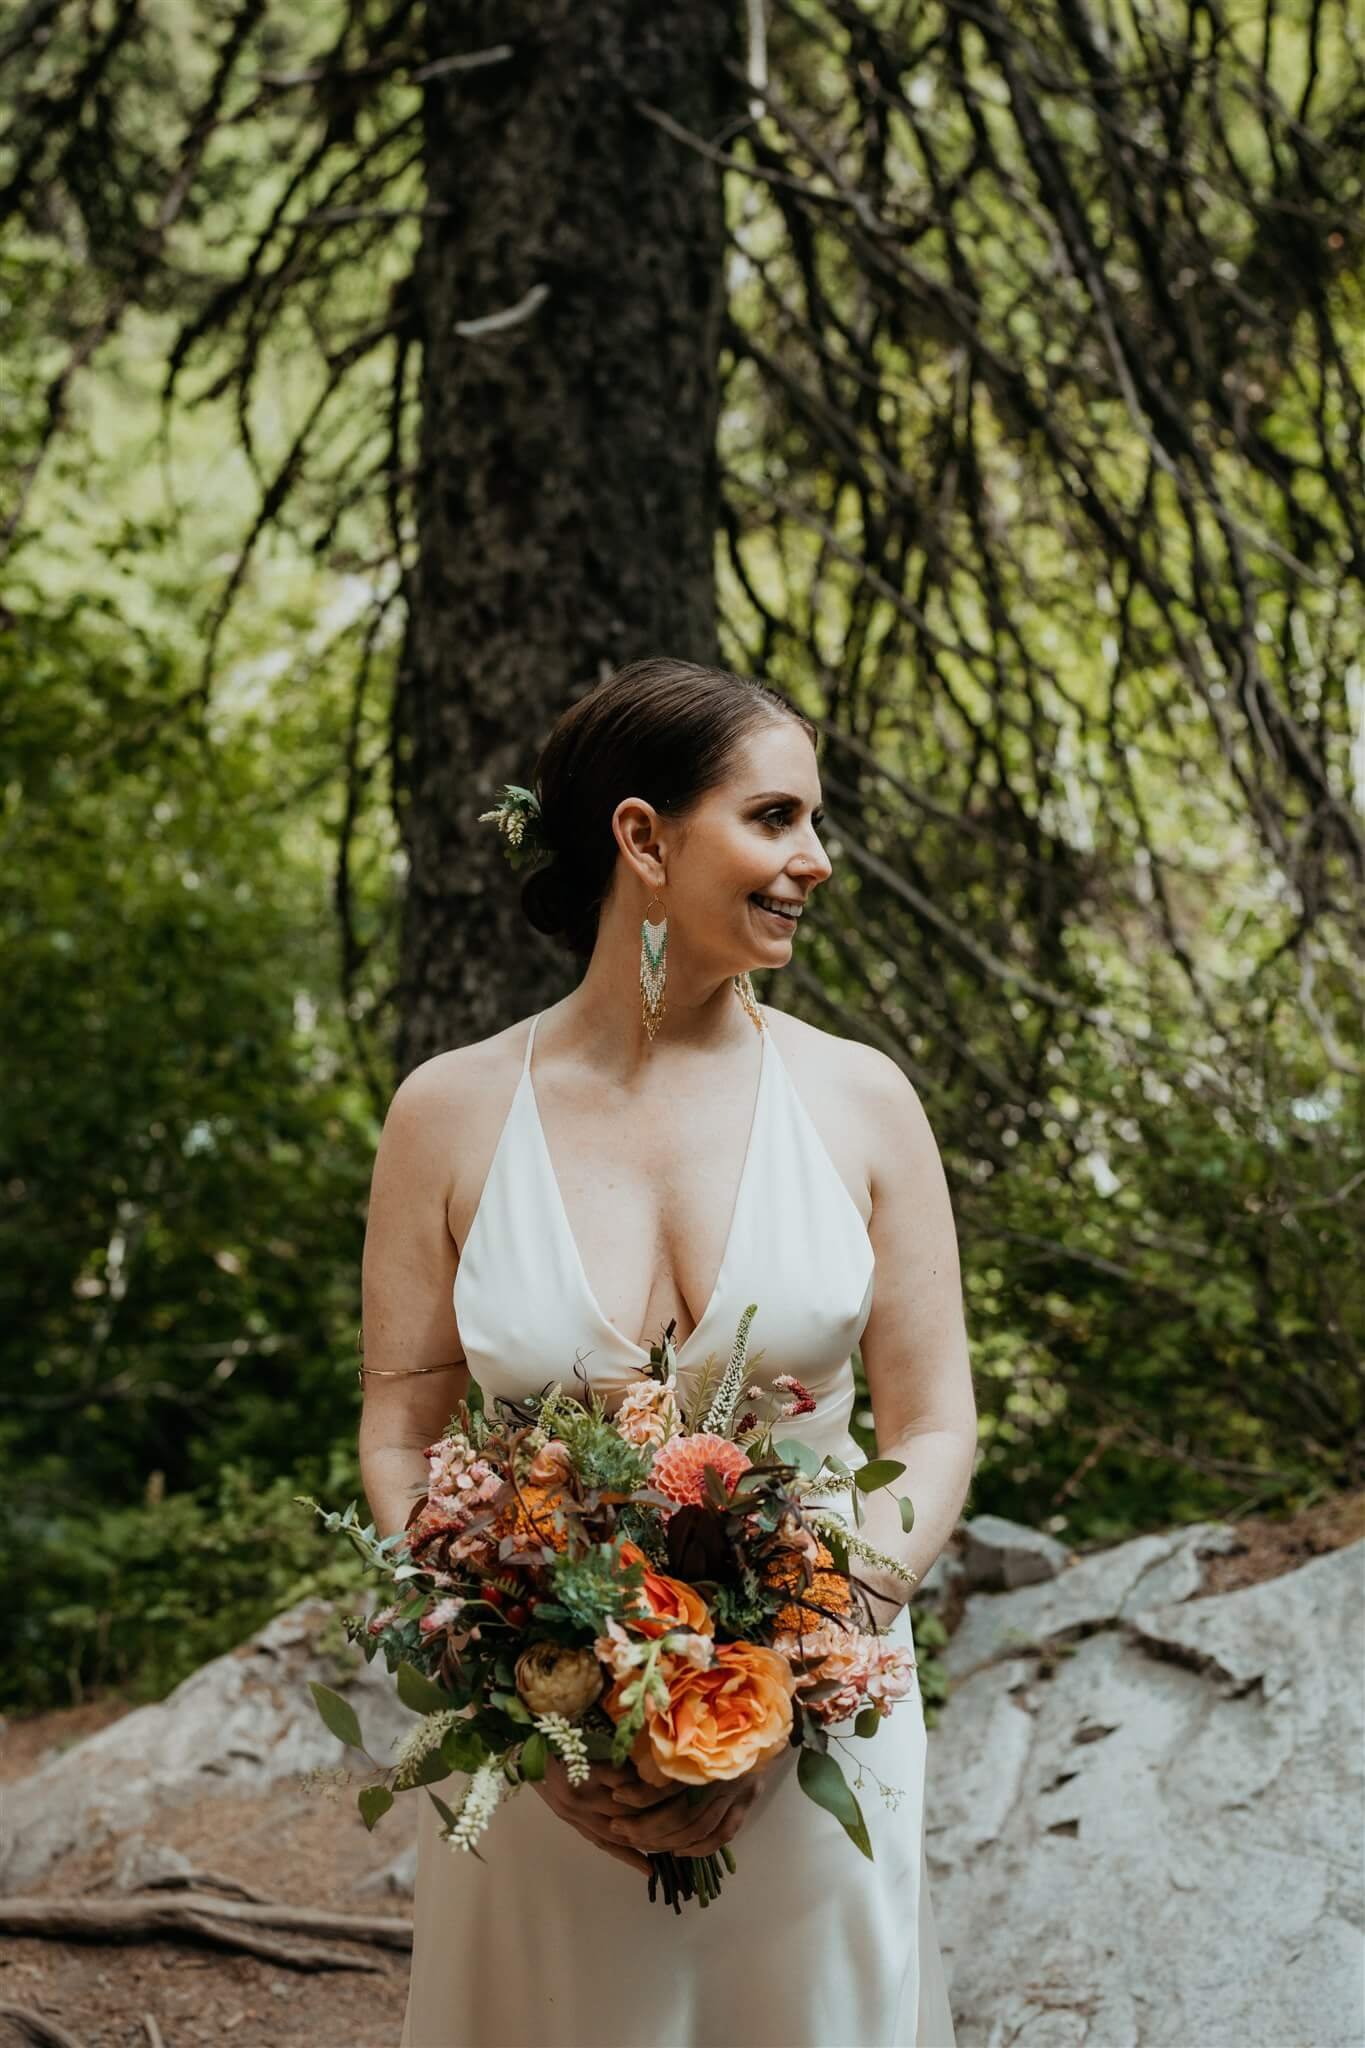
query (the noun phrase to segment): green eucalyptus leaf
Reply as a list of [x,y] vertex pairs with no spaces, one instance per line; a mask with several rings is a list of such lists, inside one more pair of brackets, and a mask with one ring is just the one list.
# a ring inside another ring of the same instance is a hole
[[439,1745],[426,1753],[413,1768],[409,1782],[414,1788],[441,1781],[450,1775],[453,1767],[446,1753],[444,1745]]
[[855,1796],[846,1781],[837,1760],[827,1752],[823,1754],[803,1747],[798,1762],[798,1782],[809,1797],[828,1811],[838,1820],[854,1843],[870,1861],[873,1854],[865,1823]]
[[544,1734],[538,1729],[522,1743],[520,1754],[521,1775],[528,1781],[535,1782],[544,1779],[549,1745]]
[[448,1805],[434,1793],[429,1791],[428,1795],[447,1829],[453,1828],[456,1823],[456,1815]]
[[457,1726],[448,1731],[437,1753],[449,1769],[471,1774],[487,1759],[488,1749],[482,1737],[473,1728]]
[[853,1475],[855,1487],[864,1492],[880,1488],[900,1476],[907,1469],[903,1461],[884,1458],[876,1458],[869,1461],[855,1471]]
[[394,1803],[394,1794],[383,1784],[363,1787],[358,1795],[358,1805],[361,1817],[368,1831],[372,1831],[377,1821]]
[[401,1702],[413,1711],[424,1715],[448,1709],[452,1703],[450,1694],[406,1661],[399,1664],[396,1674],[396,1688]]
[[915,1512],[913,1502],[908,1495],[897,1497],[900,1514],[901,1527],[904,1532],[908,1532],[914,1527]]
[[344,1744],[364,1751],[364,1739],[355,1711],[351,1704],[335,1692],[315,1681],[309,1681],[309,1687],[320,1715],[330,1732]]
[[777,1457],[787,1464],[796,1466],[806,1476],[814,1478],[820,1469],[822,1454],[816,1451],[811,1445],[800,1439],[787,1438],[774,1443],[774,1450]]

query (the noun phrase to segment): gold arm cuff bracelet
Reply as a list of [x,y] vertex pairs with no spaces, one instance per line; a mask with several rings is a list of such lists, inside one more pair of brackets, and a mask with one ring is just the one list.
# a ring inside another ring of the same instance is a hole
[[362,1365],[357,1367],[357,1379],[359,1384],[363,1384],[363,1377],[368,1376],[392,1377],[397,1376],[415,1376],[459,1368],[468,1362],[464,1359],[431,1367],[392,1369],[369,1368]]

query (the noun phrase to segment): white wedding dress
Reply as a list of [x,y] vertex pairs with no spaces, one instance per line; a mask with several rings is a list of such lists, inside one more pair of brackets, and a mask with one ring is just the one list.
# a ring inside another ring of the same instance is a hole
[[[710,1908],[648,1900],[647,1878],[588,1842],[526,1786],[505,1798],[479,1844],[482,1860],[445,1846],[431,1801],[420,1792],[413,1958],[402,2048],[913,2048],[953,2048],[954,2033],[927,1883],[923,1836],[926,1738],[918,1690],[911,1689],[870,1739],[850,1738],[840,1757],[851,1782],[855,1757],[864,1770],[858,1795],[875,1856],[868,1862],[834,1819],[802,1791],[793,1772],[733,1840],[737,1867]],[[786,1422],[785,1431],[858,1466],[864,1456],[847,1430],[855,1391],[850,1355],[871,1310],[875,1260],[866,1228],[765,1026],[749,1140],[718,1278],[699,1324],[675,1354],[683,1382],[711,1352],[726,1359],[745,1304],[759,1304],[748,1335],[757,1380],[792,1371],[818,1400],[816,1412]],[[486,1395],[528,1396],[554,1377],[572,1389],[575,1352],[591,1384],[611,1403],[646,1367],[649,1354],[604,1317],[575,1246],[538,1113],[531,1076],[532,1018],[521,1075],[458,1267],[454,1302],[469,1367]],[[893,1637],[914,1641],[906,1607],[893,1622]],[[899,1793],[894,1807],[882,1798],[877,1780]],[[847,1520],[847,1496],[829,1498]]]

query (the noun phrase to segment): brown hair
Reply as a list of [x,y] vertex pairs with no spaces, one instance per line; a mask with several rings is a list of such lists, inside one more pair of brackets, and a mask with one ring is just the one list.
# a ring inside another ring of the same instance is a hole
[[554,858],[531,873],[521,886],[521,906],[530,924],[586,960],[595,946],[600,911],[615,875],[619,849],[610,821],[618,804],[629,795],[641,798],[665,816],[678,819],[724,780],[742,740],[762,722],[781,717],[794,718],[818,746],[818,728],[779,691],[752,678],[659,655],[628,664],[570,706],[559,718],[537,758],[532,783],[541,804],[540,833]]

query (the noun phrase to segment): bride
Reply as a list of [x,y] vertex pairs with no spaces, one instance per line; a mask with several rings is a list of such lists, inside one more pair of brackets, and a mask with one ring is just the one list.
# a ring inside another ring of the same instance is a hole
[[[748,973],[783,968],[804,942],[799,923],[832,868],[822,840],[816,728],[776,689],[720,671],[662,657],[625,667],[562,714],[540,753],[529,789],[510,784],[493,818],[515,863],[543,856],[520,887],[528,922],[566,944],[584,970],[568,996],[485,1040],[437,1055],[408,1074],[391,1101],[375,1164],[364,1256],[365,1401],[359,1440],[364,1488],[380,1534],[402,1528],[427,1479],[423,1448],[440,1434],[472,1376],[488,1400],[578,1383],[615,1405],[671,1326],[680,1381],[729,1348],[746,1302],[756,1302],[749,1357],[760,1384],[792,1374],[810,1399],[792,1402],[786,1432],[857,1467],[852,1351],[861,1353],[880,1455],[903,1461],[900,1481],[869,1496],[861,1533],[883,1561],[850,1558],[886,1629],[914,1651],[906,1579],[922,1579],[956,1523],[972,1473],[976,1423],[952,1211],[936,1144],[914,1089],[892,1058],[755,1000]],[[499,1812],[476,1857],[450,1848],[421,1796],[412,1966],[402,2048],[953,2048],[953,2032],[923,1853],[926,1738],[917,1686],[849,1749],[873,1854],[868,1860],[795,1782],[794,1747],[762,1771],[721,1784],[701,1806],[605,1763],[572,1788],[559,1760]],[[648,1850],[704,1856],[733,1843],[737,1868],[714,1905],[676,1915],[647,1898]],[[901,1530],[897,1493],[914,1501],[913,1529]],[[829,1502],[851,1523],[849,1494]]]

